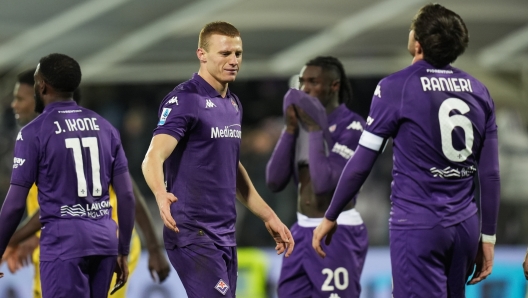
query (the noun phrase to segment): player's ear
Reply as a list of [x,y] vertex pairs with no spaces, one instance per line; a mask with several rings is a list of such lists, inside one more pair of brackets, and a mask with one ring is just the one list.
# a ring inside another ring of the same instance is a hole
[[338,92],[340,87],[340,81],[341,80],[338,79],[334,80],[331,84],[331,88],[333,92]]
[[421,55],[423,54],[423,50],[419,42],[420,41],[415,41],[414,43],[415,55]]
[[197,54],[197,56],[201,63],[206,63],[207,61],[206,53],[204,49],[202,48],[198,48],[196,52]]

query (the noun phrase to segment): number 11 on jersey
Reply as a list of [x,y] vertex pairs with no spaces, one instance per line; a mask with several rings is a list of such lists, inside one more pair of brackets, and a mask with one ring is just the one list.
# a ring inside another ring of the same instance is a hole
[[77,138],[69,138],[65,139],[66,148],[73,149],[73,155],[77,179],[78,197],[87,197],[87,183],[84,172],[84,165],[81,145],[82,141],[82,147],[89,148],[91,165],[93,189],[92,194],[94,196],[102,196],[102,188],[100,176],[100,166],[99,157],[98,142],[96,137],[86,137],[81,139]]

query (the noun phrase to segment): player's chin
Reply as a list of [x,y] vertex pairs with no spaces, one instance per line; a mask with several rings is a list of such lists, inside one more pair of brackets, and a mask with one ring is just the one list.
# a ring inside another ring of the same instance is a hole
[[235,81],[236,77],[238,73],[238,71],[225,71],[223,77],[223,81],[229,83],[227,82],[231,82]]

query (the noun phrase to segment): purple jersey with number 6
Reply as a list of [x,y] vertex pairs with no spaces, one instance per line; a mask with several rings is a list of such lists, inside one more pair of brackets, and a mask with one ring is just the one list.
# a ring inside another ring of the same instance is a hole
[[368,148],[378,148],[377,144],[390,137],[394,138],[394,159],[392,192],[391,229],[428,228],[440,224],[445,227],[464,221],[477,212],[474,196],[474,178],[483,142],[487,136],[496,137],[494,104],[485,86],[470,75],[450,65],[438,70],[424,61],[420,61],[382,80],[377,87],[373,99],[365,133],[359,143]]
[[41,261],[52,261],[58,258],[62,260],[91,255],[118,255],[117,225],[111,218],[108,189],[113,177],[128,171],[127,162],[117,130],[106,120],[91,110],[81,107],[72,101],[48,103],[41,115],[22,129],[17,138],[14,154],[14,164],[11,183],[30,188],[35,181],[39,191],[38,199],[41,210],[40,217],[42,224],[41,247]]

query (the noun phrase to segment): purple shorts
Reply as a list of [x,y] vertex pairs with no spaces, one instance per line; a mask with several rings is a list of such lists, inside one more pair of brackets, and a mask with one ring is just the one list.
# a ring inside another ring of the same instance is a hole
[[478,248],[480,234],[478,216],[477,214],[458,224],[445,228],[439,225],[429,229],[398,230],[390,229],[390,248],[393,284],[393,298],[421,297],[442,298],[448,297],[452,298],[465,297],[465,284],[472,271]]
[[182,247],[176,247],[173,249],[167,249],[168,256],[171,263],[177,272],[189,298],[203,298],[226,297],[235,298],[238,266],[236,246],[219,246],[212,243],[202,243],[200,244],[193,244]]
[[53,261],[40,261],[40,270],[42,293],[43,298],[72,298],[70,297],[80,298],[107,297],[109,290],[116,263],[117,256],[87,256],[83,257],[75,258],[65,260],[57,259]]
[[364,264],[368,246],[367,230],[364,224],[356,225],[339,225],[330,245],[322,244],[322,248],[327,254],[325,260],[318,256],[312,247],[313,227],[302,227],[297,223],[292,226],[291,230],[295,243],[295,248],[290,257],[283,259],[278,288],[278,294],[279,298],[297,297],[295,298],[314,297],[328,298],[334,293],[343,298],[354,298],[359,297],[361,289],[360,284],[360,277]]

